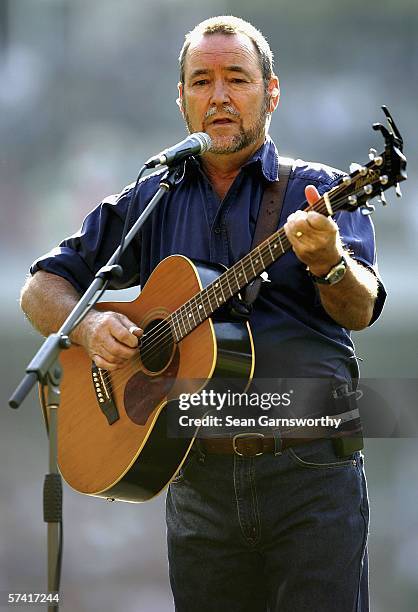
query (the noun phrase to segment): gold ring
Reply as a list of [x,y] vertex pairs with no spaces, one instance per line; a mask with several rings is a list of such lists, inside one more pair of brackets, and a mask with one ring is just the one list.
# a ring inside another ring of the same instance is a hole
[[300,238],[303,234],[303,232],[299,231],[297,231],[296,234],[295,234],[297,238]]

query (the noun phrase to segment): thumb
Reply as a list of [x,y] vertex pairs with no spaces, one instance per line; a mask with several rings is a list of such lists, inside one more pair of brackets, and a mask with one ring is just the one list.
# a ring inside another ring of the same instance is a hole
[[310,206],[316,203],[320,198],[320,196],[318,191],[316,187],[312,185],[308,185],[305,189],[305,196],[307,200],[307,201]]

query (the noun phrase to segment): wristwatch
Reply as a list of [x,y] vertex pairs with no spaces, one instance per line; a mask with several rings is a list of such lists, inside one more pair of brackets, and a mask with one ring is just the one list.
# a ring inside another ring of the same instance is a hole
[[339,262],[331,268],[327,274],[323,276],[317,276],[313,274],[308,270],[309,276],[315,283],[329,285],[333,285],[341,281],[345,275],[348,265],[346,258],[342,256]]

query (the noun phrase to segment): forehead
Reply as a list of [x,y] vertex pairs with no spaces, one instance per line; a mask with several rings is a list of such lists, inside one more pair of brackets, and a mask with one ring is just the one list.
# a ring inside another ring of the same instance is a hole
[[218,68],[227,68],[230,66],[239,66],[248,71],[257,72],[261,75],[261,69],[258,53],[253,43],[246,35],[242,34],[227,35],[223,34],[200,35],[192,40],[187,52],[185,60],[185,75],[187,76],[196,70],[210,70]]

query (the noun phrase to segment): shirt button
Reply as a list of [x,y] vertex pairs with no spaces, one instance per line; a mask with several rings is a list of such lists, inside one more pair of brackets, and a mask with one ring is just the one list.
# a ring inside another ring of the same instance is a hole
[[215,234],[219,234],[221,233],[221,229],[220,227],[216,227],[214,230]]

